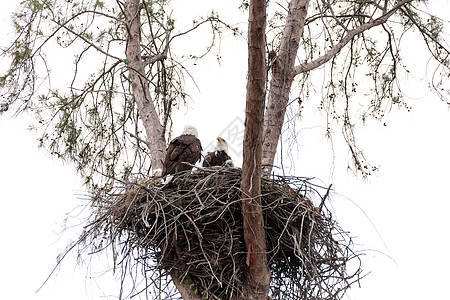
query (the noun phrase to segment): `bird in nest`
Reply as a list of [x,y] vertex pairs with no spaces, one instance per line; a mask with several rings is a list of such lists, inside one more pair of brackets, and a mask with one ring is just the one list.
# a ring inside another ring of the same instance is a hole
[[192,126],[186,126],[182,134],[171,141],[168,146],[166,150],[165,160],[163,165],[162,176],[171,175],[183,171],[192,170],[194,164],[201,159],[201,153],[202,149],[200,140],[198,138],[198,133],[196,128]]
[[213,152],[208,152],[204,159],[202,166],[205,167],[223,166],[228,167],[232,167],[234,166],[233,162],[228,154],[228,145],[224,138],[218,137],[217,138],[217,142]]

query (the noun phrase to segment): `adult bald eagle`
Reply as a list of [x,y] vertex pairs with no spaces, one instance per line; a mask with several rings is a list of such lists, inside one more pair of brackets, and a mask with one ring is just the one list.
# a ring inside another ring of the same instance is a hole
[[[220,166],[224,166],[227,161],[231,161],[231,157],[228,154],[228,147],[227,143],[223,138],[219,137],[217,139],[217,143],[213,152],[208,152],[203,162],[202,166],[205,167]],[[230,164],[229,162],[227,166]]]
[[191,170],[193,167],[183,162],[194,164],[201,158],[201,153],[202,149],[200,140],[197,137],[198,133],[195,127],[191,126],[186,126],[182,134],[176,138],[171,141],[166,151],[165,161],[163,165],[162,176],[170,174],[174,174],[182,171]]

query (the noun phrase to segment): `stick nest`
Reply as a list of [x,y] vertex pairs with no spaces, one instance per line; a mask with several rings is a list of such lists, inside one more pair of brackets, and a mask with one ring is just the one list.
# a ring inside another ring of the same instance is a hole
[[[160,278],[170,274],[177,277],[205,299],[242,299],[246,265],[246,255],[243,236],[243,218],[241,210],[241,170],[237,168],[218,168],[214,169],[200,169],[193,173],[185,172],[177,174],[169,183],[163,184],[161,178],[148,178],[126,183],[115,193],[98,203],[95,219],[87,228],[83,240],[89,240],[90,245],[97,251],[104,249],[104,241],[108,240],[116,255],[123,255],[122,259],[115,259],[118,265],[130,256],[147,272],[159,271]],[[340,299],[351,284],[358,281],[361,272],[358,255],[353,252],[351,238],[340,228],[324,205],[325,196],[319,198],[319,208],[308,199],[316,197],[319,187],[310,184],[306,178],[276,176],[262,179],[262,200],[267,247],[267,256],[271,272],[271,289],[270,294],[273,299]],[[168,286],[159,285],[154,277],[146,284],[161,291]],[[353,271],[349,272],[348,263],[356,258]]]

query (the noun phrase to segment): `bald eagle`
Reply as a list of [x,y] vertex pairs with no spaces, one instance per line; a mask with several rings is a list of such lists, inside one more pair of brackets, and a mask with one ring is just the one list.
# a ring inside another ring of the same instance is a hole
[[163,176],[170,174],[174,174],[182,171],[191,170],[192,166],[184,163],[195,164],[201,157],[201,153],[202,149],[200,140],[197,137],[198,133],[195,127],[191,126],[186,126],[182,134],[176,138],[171,141],[166,151],[165,162],[164,160],[162,175]]
[[[217,139],[217,143],[213,152],[208,152],[203,162],[202,166],[205,167],[220,166],[224,166],[227,161],[231,161],[231,157],[228,154],[228,147],[227,143],[223,138],[219,137]],[[227,166],[231,163],[229,163],[225,166]]]

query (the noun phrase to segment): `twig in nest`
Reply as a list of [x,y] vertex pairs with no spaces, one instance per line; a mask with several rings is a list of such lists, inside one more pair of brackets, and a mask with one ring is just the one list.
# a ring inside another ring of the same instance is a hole
[[330,190],[332,186],[332,185],[331,183],[327,190],[325,194],[322,198],[321,202],[319,206],[318,211],[321,212],[326,199],[328,198]]

